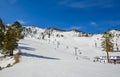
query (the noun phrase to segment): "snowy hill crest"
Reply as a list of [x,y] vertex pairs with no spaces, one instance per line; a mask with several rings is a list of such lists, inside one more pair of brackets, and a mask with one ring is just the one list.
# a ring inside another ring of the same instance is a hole
[[43,35],[45,38],[56,37],[60,37],[58,38],[63,37],[89,37],[93,35],[91,34],[89,34],[81,31],[75,30],[68,31],[54,28],[46,28],[44,29],[32,26],[28,26],[24,27],[23,35],[24,33],[25,37],[36,38],[38,39],[42,39]]

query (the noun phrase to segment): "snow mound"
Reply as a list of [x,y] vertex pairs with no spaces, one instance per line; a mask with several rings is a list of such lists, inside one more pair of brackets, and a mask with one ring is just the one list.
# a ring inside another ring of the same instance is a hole
[[12,66],[15,62],[14,57],[6,57],[0,56],[0,68],[4,68]]

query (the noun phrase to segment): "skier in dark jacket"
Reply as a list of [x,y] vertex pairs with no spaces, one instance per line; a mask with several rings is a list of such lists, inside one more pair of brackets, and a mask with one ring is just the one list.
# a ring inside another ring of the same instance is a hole
[[114,64],[116,64],[116,59],[114,59]]

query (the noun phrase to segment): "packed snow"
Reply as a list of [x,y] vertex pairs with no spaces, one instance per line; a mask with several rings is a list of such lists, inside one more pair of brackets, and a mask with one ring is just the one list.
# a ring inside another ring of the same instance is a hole
[[[17,64],[12,67],[4,69],[5,70],[0,71],[0,77],[25,77],[23,76],[30,77],[68,77],[118,77],[120,76],[119,71],[120,73],[120,66],[118,65],[104,63],[92,62],[91,57],[95,56],[96,55],[100,55],[100,53],[99,48],[94,50],[95,49],[91,49],[96,47],[93,46],[90,46],[91,43],[86,43],[91,41],[87,40],[89,39],[81,38],[85,40],[78,40],[77,38],[73,38],[75,39],[71,41],[67,40],[58,40],[60,43],[60,45],[57,49],[57,45],[51,41],[50,42],[46,40],[47,41],[43,41],[35,39],[26,38],[23,40],[21,40],[19,44],[21,45],[19,47],[22,51],[22,55],[21,62]],[[79,46],[80,52],[82,52],[83,53],[78,56],[78,59],[76,59],[76,57],[74,54],[74,48],[75,46]],[[82,46],[82,41],[84,41],[84,43]],[[68,46],[68,48],[65,47]]]
[[[99,56],[106,55],[106,52],[102,51],[101,44],[100,44],[102,40],[101,37],[103,36],[100,34],[94,35],[91,37],[73,37],[69,36],[72,34],[69,32],[64,32],[60,33],[64,35],[65,36],[60,38],[56,37],[47,38],[43,39],[45,40],[28,37],[27,37],[19,42],[19,50],[20,48],[22,52],[21,56],[20,63],[16,64],[12,67],[4,69],[0,71],[0,77],[120,77],[120,65],[118,64],[112,64],[96,62],[93,62],[95,56]],[[118,53],[110,53],[110,55],[116,55],[120,56],[120,52],[116,52]],[[120,43],[120,39],[117,39],[118,43]]]
[[0,69],[12,66],[15,62],[14,58],[13,57],[9,57],[3,58],[5,57],[0,57]]

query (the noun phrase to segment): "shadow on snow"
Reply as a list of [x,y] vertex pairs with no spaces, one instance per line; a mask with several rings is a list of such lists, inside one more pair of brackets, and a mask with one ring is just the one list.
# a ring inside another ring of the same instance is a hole
[[23,45],[27,45],[29,44],[21,43],[17,43]]
[[19,46],[18,49],[28,50],[33,51],[36,49],[34,48],[23,46]]
[[23,52],[20,54],[20,55],[28,57],[39,58],[46,59],[59,60],[61,59],[58,58],[49,57],[38,55],[29,53]]

